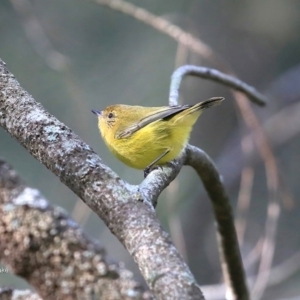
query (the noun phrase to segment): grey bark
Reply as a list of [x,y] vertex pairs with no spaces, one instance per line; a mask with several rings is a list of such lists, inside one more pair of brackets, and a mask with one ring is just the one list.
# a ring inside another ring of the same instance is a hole
[[43,300],[37,294],[29,290],[18,290],[10,288],[1,288],[0,286],[0,299],[3,300]]
[[105,250],[99,244],[86,236],[75,222],[60,208],[50,206],[45,198],[36,190],[26,186],[13,169],[0,158],[0,260],[15,274],[22,277],[31,284],[43,299],[91,299],[92,295],[105,299],[144,299],[148,297],[144,292],[141,286],[132,279],[133,273],[115,264],[107,264]]

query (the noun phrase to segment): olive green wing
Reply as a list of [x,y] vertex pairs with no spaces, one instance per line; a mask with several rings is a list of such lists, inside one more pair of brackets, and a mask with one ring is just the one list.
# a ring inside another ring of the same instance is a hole
[[169,118],[184,110],[188,109],[191,105],[181,105],[179,106],[174,106],[162,108],[161,110],[153,112],[153,113],[143,118],[137,122],[131,125],[125,129],[120,132],[116,134],[116,138],[119,139],[126,138],[130,136],[137,131],[151,123],[152,123],[158,120],[164,120]]

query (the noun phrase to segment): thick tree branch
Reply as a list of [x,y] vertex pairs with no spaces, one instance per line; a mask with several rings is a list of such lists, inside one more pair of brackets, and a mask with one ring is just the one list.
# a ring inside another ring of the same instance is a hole
[[104,249],[97,243],[86,237],[76,223],[71,220],[61,208],[52,208],[47,201],[37,190],[27,187],[12,168],[0,158],[0,260],[12,270],[14,274],[21,276],[31,284],[43,299],[90,299],[91,295],[98,295],[105,299],[144,299],[142,288],[132,280],[132,273],[119,267],[115,264],[110,265],[105,261],[106,257]]
[[136,261],[146,281],[157,299],[204,299],[200,289],[184,261],[170,240],[168,234],[163,231],[156,217],[154,208],[151,204],[151,199],[145,199],[136,186],[132,186],[125,182],[102,162],[95,152],[67,127],[51,115],[24,90],[20,86],[13,76],[7,69],[4,63],[0,60],[0,125],[22,144],[30,153],[54,173],[88,205],[91,209],[95,211],[113,233],[126,248]]

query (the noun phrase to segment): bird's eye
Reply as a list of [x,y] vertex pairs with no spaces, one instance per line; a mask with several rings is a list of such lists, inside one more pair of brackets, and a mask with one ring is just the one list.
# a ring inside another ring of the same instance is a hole
[[108,115],[109,120],[110,119],[114,117],[113,113],[111,111]]

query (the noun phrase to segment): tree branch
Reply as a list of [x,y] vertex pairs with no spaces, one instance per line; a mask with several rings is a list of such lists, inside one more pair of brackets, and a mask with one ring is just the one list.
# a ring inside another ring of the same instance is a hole
[[105,250],[97,243],[87,238],[75,222],[69,218],[61,208],[54,208],[50,206],[45,198],[36,190],[26,186],[12,168],[0,158],[0,230],[1,234],[0,245],[0,260],[12,270],[14,274],[21,276],[32,285],[43,299],[87,299],[93,295],[100,295],[106,299],[144,299],[142,287],[132,280],[132,273],[114,264],[109,265],[106,261]]
[[148,201],[151,201],[153,206],[156,207],[158,198],[160,194],[176,177],[180,171],[183,165],[183,163],[186,157],[186,152],[184,151],[179,158],[170,162],[165,166],[160,169],[155,169],[149,173],[149,174],[143,181],[139,186],[139,191],[144,199],[148,199]]
[[[201,291],[189,269],[176,249],[171,242],[168,234],[163,231],[156,217],[154,208],[151,204],[153,197],[157,197],[159,193],[140,193],[137,187],[128,184],[104,164],[94,151],[66,126],[51,115],[24,90],[20,86],[14,77],[7,69],[4,63],[0,60],[0,125],[22,144],[31,154],[53,172],[91,208],[105,223],[112,232],[120,241],[134,258],[151,290],[158,299],[204,299]],[[157,186],[166,186],[166,182],[161,182]],[[143,198],[147,194],[150,198]]]
[[[234,299],[245,300],[249,299],[249,295],[237,238],[231,206],[220,176],[213,162],[206,153],[194,146],[188,144],[183,155],[185,160],[184,163],[193,167],[196,171],[202,180],[205,188],[210,196],[217,226],[218,247],[224,279],[227,288],[227,292],[229,299]],[[235,78],[211,69],[190,65],[186,65],[177,69],[172,75],[169,101],[169,105],[178,105],[179,88],[182,80],[185,75],[196,75],[201,77],[202,75],[209,74],[208,79],[213,74],[212,78],[218,78],[219,81],[224,83],[232,81],[232,84],[245,88],[245,91],[249,90],[250,95],[254,95],[251,87],[244,83],[236,81]]]
[[267,101],[266,97],[258,92],[255,88],[249,85],[235,77],[210,68],[192,65],[183,65],[174,71],[172,77],[170,89],[169,102],[170,105],[174,105],[178,102],[179,92],[179,88],[182,81],[185,76],[190,75],[200,77],[204,79],[210,79],[214,81],[222,84],[244,93],[248,96],[250,100],[259,105],[264,106]]
[[220,246],[218,246],[225,283],[229,290],[231,295],[227,295],[229,299],[235,299],[244,300],[249,299],[248,291],[239,248],[234,224],[234,220],[230,204],[229,199],[223,186],[221,178],[212,160],[201,150],[193,146],[189,145],[187,147],[187,154],[185,164],[193,167],[196,171],[203,182],[205,188],[209,195],[211,200],[216,221],[218,242]]

